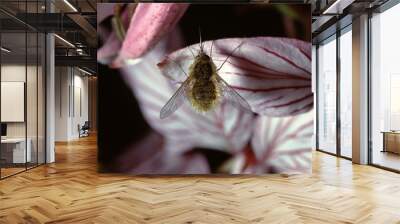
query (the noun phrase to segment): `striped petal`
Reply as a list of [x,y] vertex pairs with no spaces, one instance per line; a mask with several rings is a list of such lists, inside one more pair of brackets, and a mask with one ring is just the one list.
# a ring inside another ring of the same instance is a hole
[[124,77],[126,81],[130,86],[139,102],[140,106],[145,118],[152,127],[154,129],[160,133],[169,141],[175,141],[175,147],[169,148],[172,150],[177,150],[183,153],[184,149],[190,149],[194,147],[200,147],[216,149],[234,153],[242,149],[249,141],[251,134],[254,121],[254,114],[248,113],[237,107],[229,103],[222,103],[213,111],[207,114],[200,114],[194,111],[188,103],[183,105],[168,118],[161,120],[159,117],[160,110],[176,90],[178,86],[172,85],[166,77],[162,75],[156,64],[162,58],[166,51],[165,41],[161,41],[155,49],[146,54],[141,62],[124,68]]
[[311,138],[313,133],[313,112],[312,111],[299,115],[281,118],[282,117],[272,117],[260,116],[257,118],[251,142],[252,148],[257,161],[253,166],[249,166],[246,172],[254,173],[260,172],[262,173],[273,168],[277,172],[301,173],[302,172],[310,171],[311,165],[311,150],[312,142]]
[[[299,40],[284,38],[260,37],[254,38],[235,38],[215,40],[211,51],[212,42],[210,41],[203,43],[206,53],[210,55],[218,69],[229,55],[230,56],[226,63],[219,69],[219,75],[227,81],[229,85],[248,101],[253,111],[261,115],[276,116],[290,116],[307,112],[313,107],[313,95],[311,91],[311,44]],[[194,61],[193,55],[197,54],[199,50],[199,43],[176,51],[166,57],[158,64],[164,75],[168,78],[176,82],[181,82],[185,77],[184,71],[187,73],[189,67]],[[241,44],[237,50],[232,53],[235,48]],[[183,68],[181,70],[177,64]]]

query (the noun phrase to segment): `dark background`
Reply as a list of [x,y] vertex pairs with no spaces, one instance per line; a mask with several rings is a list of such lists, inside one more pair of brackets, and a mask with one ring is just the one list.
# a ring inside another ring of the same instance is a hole
[[[240,4],[238,5],[191,5],[181,19],[178,25],[182,32],[184,39],[186,45],[194,44],[199,42],[199,38],[198,29],[201,29],[203,40],[209,40],[233,37],[247,37],[264,36],[287,37],[295,38],[306,41],[311,41],[311,10],[310,5],[298,5],[278,4],[274,5],[258,4]],[[124,154],[129,149],[129,145],[145,136],[150,130],[140,111],[138,104],[132,92],[124,82],[118,70],[111,69],[106,66],[98,64],[99,75],[98,82],[99,117],[98,115],[98,143],[99,147],[98,156],[99,166],[100,171],[115,171],[113,162],[116,157]],[[216,157],[222,160],[226,159],[227,155],[212,155],[214,161]]]

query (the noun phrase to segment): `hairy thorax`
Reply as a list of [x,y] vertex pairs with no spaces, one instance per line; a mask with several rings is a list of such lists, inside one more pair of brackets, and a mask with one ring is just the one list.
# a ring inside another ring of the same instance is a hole
[[192,66],[190,74],[193,78],[193,84],[190,96],[193,107],[199,111],[205,112],[211,110],[217,104],[219,94],[218,87],[216,82],[214,73],[216,72],[215,66],[211,60],[207,55],[203,54],[198,56]]

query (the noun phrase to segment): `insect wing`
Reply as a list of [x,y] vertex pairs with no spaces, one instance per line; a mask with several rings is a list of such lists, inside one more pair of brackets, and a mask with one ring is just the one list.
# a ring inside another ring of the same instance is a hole
[[250,106],[246,100],[241,96],[231,87],[229,85],[224,79],[217,74],[217,80],[219,83],[222,89],[222,94],[228,99],[241,106],[247,110],[250,111],[252,111]]
[[187,78],[182,84],[179,88],[160,111],[160,119],[163,119],[167,117],[177,110],[180,106],[184,103],[187,91],[190,86],[189,87],[190,82],[190,78]]

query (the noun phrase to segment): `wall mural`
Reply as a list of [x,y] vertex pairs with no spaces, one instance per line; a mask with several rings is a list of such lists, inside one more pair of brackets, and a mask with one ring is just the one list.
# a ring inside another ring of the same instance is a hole
[[104,3],[98,5],[98,33],[100,44],[98,52],[99,72],[99,171],[104,172],[117,172],[129,174],[207,174],[212,173],[235,174],[294,173],[310,172],[312,134],[313,130],[313,94],[311,90],[311,11],[309,5],[269,4],[212,5],[198,4],[163,4],[155,3],[121,4]]

